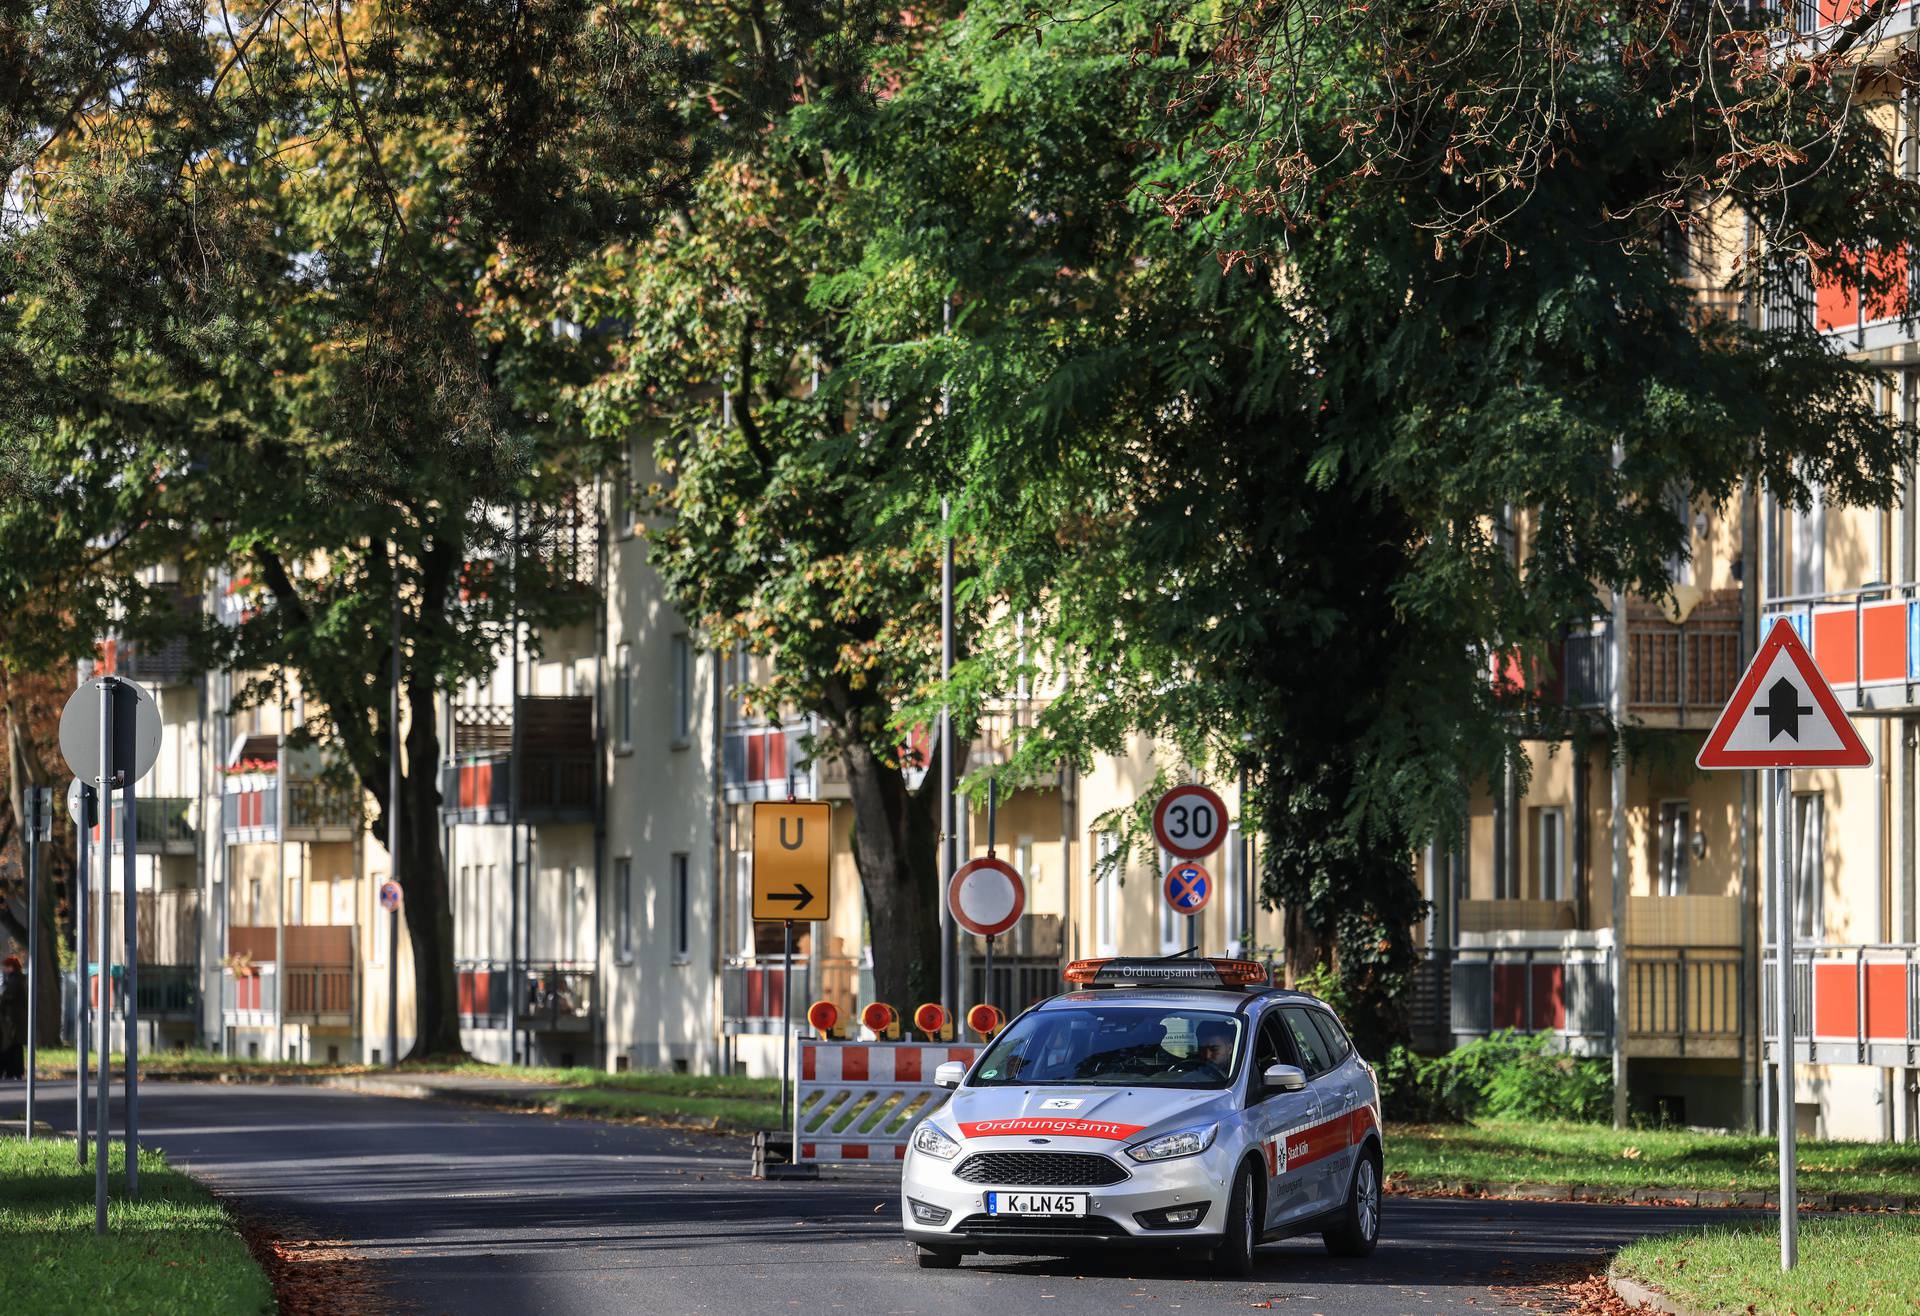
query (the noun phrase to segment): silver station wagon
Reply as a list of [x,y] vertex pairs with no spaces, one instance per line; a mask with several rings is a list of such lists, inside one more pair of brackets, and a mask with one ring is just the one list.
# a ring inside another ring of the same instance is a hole
[[968,1253],[1065,1254],[1111,1247],[1164,1246],[1210,1256],[1224,1274],[1249,1275],[1259,1243],[1317,1232],[1336,1256],[1366,1256],[1375,1249],[1380,1219],[1383,1149],[1377,1081],[1329,1007],[1309,994],[1268,988],[1264,966],[1244,960],[1171,958],[1079,961],[1068,967],[1066,980],[1082,987],[1039,1004],[1017,1017],[972,1063],[942,1064],[936,1078],[953,1096],[914,1130],[902,1169],[902,1223],[923,1267],[952,1268]]

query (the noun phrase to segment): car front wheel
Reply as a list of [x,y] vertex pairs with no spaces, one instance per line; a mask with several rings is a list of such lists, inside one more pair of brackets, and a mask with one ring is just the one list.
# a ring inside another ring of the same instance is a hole
[[1331,1255],[1347,1257],[1365,1257],[1373,1252],[1377,1244],[1381,1201],[1381,1185],[1378,1162],[1374,1154],[1370,1151],[1362,1154],[1356,1165],[1347,1202],[1337,1225],[1323,1232],[1324,1244]]
[[1214,1253],[1214,1266],[1218,1273],[1241,1278],[1249,1277],[1253,1272],[1254,1250],[1259,1240],[1258,1201],[1252,1166],[1243,1165],[1236,1176],[1228,1205],[1222,1242]]

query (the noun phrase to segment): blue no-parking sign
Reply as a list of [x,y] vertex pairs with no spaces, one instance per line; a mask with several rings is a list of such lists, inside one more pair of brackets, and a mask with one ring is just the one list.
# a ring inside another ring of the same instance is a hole
[[1210,900],[1212,892],[1211,876],[1197,863],[1186,862],[1175,865],[1166,874],[1163,885],[1163,896],[1167,903],[1176,913],[1195,914],[1204,908]]

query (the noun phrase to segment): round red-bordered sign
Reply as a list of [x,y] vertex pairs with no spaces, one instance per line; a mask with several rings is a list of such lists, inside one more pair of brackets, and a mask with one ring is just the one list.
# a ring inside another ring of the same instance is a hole
[[1228,818],[1226,808],[1219,795],[1208,787],[1192,784],[1177,786],[1161,797],[1154,810],[1153,825],[1157,843],[1170,854],[1185,859],[1194,859],[1213,852],[1223,844]]
[[956,923],[975,935],[995,937],[1009,930],[1023,915],[1026,895],[1021,875],[1011,865],[994,856],[971,861],[954,872],[947,893],[948,908]]
[[1182,862],[1169,869],[1163,881],[1163,899],[1178,914],[1196,914],[1205,908],[1211,899],[1214,884],[1206,869],[1196,863]]
[[402,900],[401,888],[395,883],[391,881],[382,883],[378,894],[379,902],[382,908],[390,912],[397,911],[400,907]]

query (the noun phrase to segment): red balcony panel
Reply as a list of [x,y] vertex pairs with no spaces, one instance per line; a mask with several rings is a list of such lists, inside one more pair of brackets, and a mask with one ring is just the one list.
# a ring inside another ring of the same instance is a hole
[[1524,1029],[1528,1026],[1526,1021],[1527,965],[1515,964],[1494,964],[1492,986],[1493,994],[1492,1022],[1495,1029]]
[[1813,965],[1814,1035],[1820,1037],[1852,1038],[1856,1036],[1857,1014],[1857,977],[1854,964],[1847,963],[1817,962]]
[[765,734],[766,746],[765,754],[768,780],[784,778],[787,771],[786,738],[783,732],[776,730]]
[[1866,1033],[1869,1038],[1904,1042],[1908,1037],[1908,1003],[1906,989],[1906,966],[1901,963],[1871,963],[1866,966]]
[[1814,278],[1815,294],[1816,327],[1823,332],[1853,327],[1859,323],[1859,301],[1856,280],[1850,262],[1836,262],[1830,270],[1816,270]]
[[1907,671],[1907,624],[1905,603],[1896,601],[1865,606],[1862,610],[1861,626],[1863,642],[1862,679],[1869,682],[1891,682],[1904,681]]
[[1868,294],[1864,319],[1871,321],[1899,318],[1907,309],[1908,253],[1903,247],[1891,250],[1881,249],[1869,253],[1866,264],[1868,277],[1875,281],[1885,280],[1888,286],[1882,291]]
[[1857,641],[1854,609],[1848,607],[1814,612],[1812,619],[1813,640],[1812,651],[1821,670],[1831,684],[1856,681],[1857,657]]
[[1566,1024],[1565,978],[1563,965],[1555,964],[1533,966],[1532,1028],[1537,1031],[1563,1029]]
[[765,736],[754,734],[746,737],[746,756],[747,760],[746,777],[748,781],[759,781],[767,779]]
[[475,993],[474,972],[467,970],[457,972],[458,1013],[465,1015],[475,1014]]

